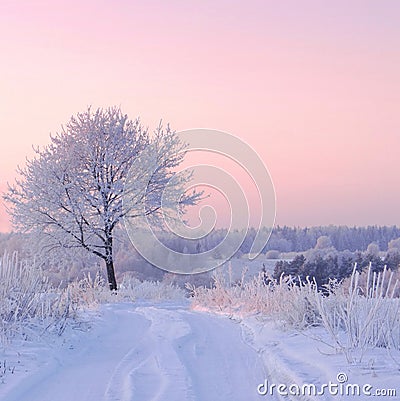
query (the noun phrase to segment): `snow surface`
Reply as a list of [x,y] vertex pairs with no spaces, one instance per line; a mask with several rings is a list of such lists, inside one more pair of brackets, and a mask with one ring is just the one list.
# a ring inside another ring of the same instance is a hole
[[[134,400],[185,401],[197,400],[202,401],[246,401],[267,399],[306,400],[347,400],[354,397],[326,395],[314,397],[280,396],[276,393],[263,396],[257,393],[258,386],[268,379],[269,383],[309,383],[320,384],[336,380],[337,373],[346,373],[349,383],[370,384],[376,389],[397,389],[397,397],[372,397],[376,399],[400,399],[399,354],[391,354],[397,359],[397,363],[383,350],[373,350],[360,365],[349,365],[343,354],[336,353],[321,341],[329,341],[319,328],[310,330],[305,335],[292,331],[281,331],[273,322],[256,317],[242,319],[213,315],[206,312],[192,311],[184,303],[142,304],[121,303],[104,305],[96,312],[86,313],[79,324],[68,329],[63,336],[56,339],[48,336],[34,341],[14,343],[0,352],[0,401],[130,401]],[[360,396],[353,399],[363,400],[367,398]]]

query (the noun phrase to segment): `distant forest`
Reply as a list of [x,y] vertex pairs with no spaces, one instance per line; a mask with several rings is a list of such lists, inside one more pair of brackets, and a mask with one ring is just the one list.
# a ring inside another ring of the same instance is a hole
[[376,243],[381,251],[386,251],[388,247],[389,242],[400,237],[400,228],[395,226],[378,226],[358,227],[336,226],[327,226],[304,228],[278,227],[274,228],[270,239],[264,251],[273,250],[278,250],[282,252],[299,252],[315,247],[318,237],[326,236],[330,239],[333,247],[339,251],[347,250],[354,251],[365,251],[370,243]]
[[[384,226],[355,227],[333,226],[302,228],[296,227],[275,227],[259,261],[261,271],[264,261],[276,259],[274,277],[278,278],[282,275],[292,274],[301,278],[318,275],[317,280],[318,284],[325,284],[329,278],[342,279],[350,274],[356,261],[360,270],[372,263],[376,271],[382,270],[385,264],[393,269],[400,265],[400,228]],[[90,272],[94,274],[101,269],[99,262],[93,255],[81,249],[55,249],[50,253],[37,248],[28,234],[0,233],[0,254],[18,252],[20,259],[34,260],[37,265],[42,267],[55,285],[70,282],[77,278],[81,278]],[[179,284],[195,281],[197,285],[212,285],[209,273],[178,278],[151,265],[136,252],[122,228],[116,232],[115,259],[118,275],[130,274],[141,280],[157,280],[168,279]],[[246,232],[232,231],[227,237],[227,230],[215,230],[199,240],[187,240],[169,233],[163,233],[159,238],[169,248],[182,253],[197,253],[216,248],[223,241],[229,241],[244,237],[244,241],[233,258],[239,258],[245,254],[249,253],[256,233],[256,229],[250,229]],[[214,257],[219,260],[228,256],[215,252]]]
[[[352,252],[361,251],[365,251],[371,243],[377,244],[380,251],[387,251],[389,242],[400,237],[400,228],[396,226],[375,226],[359,227],[337,226],[332,225],[328,226],[321,226],[301,228],[301,227],[276,226],[273,230],[268,242],[263,250],[264,254],[272,250],[279,251],[280,253],[295,252],[302,252],[314,248],[317,242],[320,237],[328,237],[330,241],[330,245],[338,251],[348,250]],[[161,234],[160,239],[169,247],[177,252],[190,253],[197,253],[212,249],[224,240],[228,230],[223,229],[219,229],[211,232],[210,234],[199,240],[187,240],[169,233]],[[244,236],[244,241],[240,247],[237,256],[249,253],[254,239],[256,235],[256,229],[250,228],[245,236],[245,231],[234,231],[229,234],[233,237],[236,236],[240,237]],[[10,233],[0,234],[0,253],[3,253],[8,244],[12,250],[20,247],[14,243],[20,241],[21,235]],[[127,240],[126,235],[121,229],[117,235],[124,243]]]
[[[339,251],[349,250],[353,252],[358,251],[365,251],[371,243],[375,243],[381,251],[387,251],[389,242],[400,237],[400,228],[396,226],[377,226],[359,227],[337,226],[321,226],[305,228],[296,227],[280,226],[275,227],[268,242],[264,248],[263,253],[273,250],[281,252],[302,252],[315,247],[319,237],[328,237],[333,247]],[[178,252],[192,253],[196,253],[214,248],[219,243],[220,243],[228,232],[223,229],[213,231],[213,232],[199,241],[188,241],[168,235],[163,237],[163,242]],[[250,228],[247,233],[236,257],[249,253],[257,231],[253,228]],[[236,231],[230,235],[243,235],[243,232]]]

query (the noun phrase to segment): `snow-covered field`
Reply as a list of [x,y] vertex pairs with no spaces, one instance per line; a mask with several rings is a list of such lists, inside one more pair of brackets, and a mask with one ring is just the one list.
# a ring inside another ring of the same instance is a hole
[[[367,400],[382,390],[396,390],[397,396],[376,396],[372,399],[400,399],[400,353],[393,352],[389,355],[385,349],[373,349],[359,365],[349,365],[344,355],[336,352],[326,344],[330,340],[321,328],[308,329],[300,333],[292,329],[283,331],[272,321],[258,315],[242,319],[191,310],[187,302],[165,302],[160,304],[142,303],[124,303],[106,304],[91,312],[84,312],[75,324],[69,326],[61,337],[46,335],[31,341],[14,342],[0,352],[0,401],[94,401],[163,400],[167,401],[202,400],[242,401],[268,399],[305,400],[345,400],[354,398],[343,393],[347,384],[357,384],[362,394],[353,399]],[[297,395],[304,384],[312,384],[325,393],[314,397]],[[341,386],[334,386],[347,378]],[[331,395],[337,388],[339,395]],[[366,390],[370,392],[371,396],[362,393]]]

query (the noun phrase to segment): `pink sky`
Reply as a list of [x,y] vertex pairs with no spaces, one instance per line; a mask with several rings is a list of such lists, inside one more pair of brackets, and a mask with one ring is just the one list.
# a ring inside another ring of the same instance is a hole
[[[143,2],[127,1],[4,1],[0,2],[0,129],[2,133],[2,156],[0,160],[0,191],[13,179],[16,164],[24,165],[25,156],[32,155],[31,144],[47,144],[49,132],[54,132],[73,115],[90,105],[104,107],[117,104],[132,118],[140,115],[144,124],[153,127],[161,118],[177,130],[199,127],[214,128],[237,135],[258,151],[270,170],[277,192],[277,223],[291,225],[347,224],[351,225],[400,224],[399,150],[400,146],[400,2],[360,0],[326,2],[318,1],[149,1]],[[0,214],[0,232],[10,229],[3,208]]]

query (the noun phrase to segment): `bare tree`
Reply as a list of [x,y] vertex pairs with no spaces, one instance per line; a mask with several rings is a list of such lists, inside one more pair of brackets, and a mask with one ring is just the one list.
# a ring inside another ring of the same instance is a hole
[[[165,187],[173,182],[173,197],[162,206],[182,210],[187,205],[193,205],[200,199],[201,193],[186,194],[184,187],[190,179],[190,175],[181,175],[179,179],[174,178],[174,170],[183,160],[185,146],[168,126],[164,129],[160,124],[152,136],[141,125],[138,119],[132,121],[117,108],[99,109],[93,113],[90,109],[73,117],[61,131],[51,138],[51,143],[42,149],[35,149],[36,155],[32,160],[28,160],[25,169],[18,168],[19,177],[3,197],[8,203],[14,226],[19,231],[30,232],[46,239],[46,245],[52,248],[58,247],[71,248],[82,247],[105,261],[110,290],[117,290],[114,268],[113,252],[114,230],[123,217],[128,214],[132,217],[152,216],[154,222],[161,218],[161,204]],[[147,177],[145,183],[139,177]],[[128,172],[131,177],[128,184]],[[128,193],[129,202],[125,201]]]

